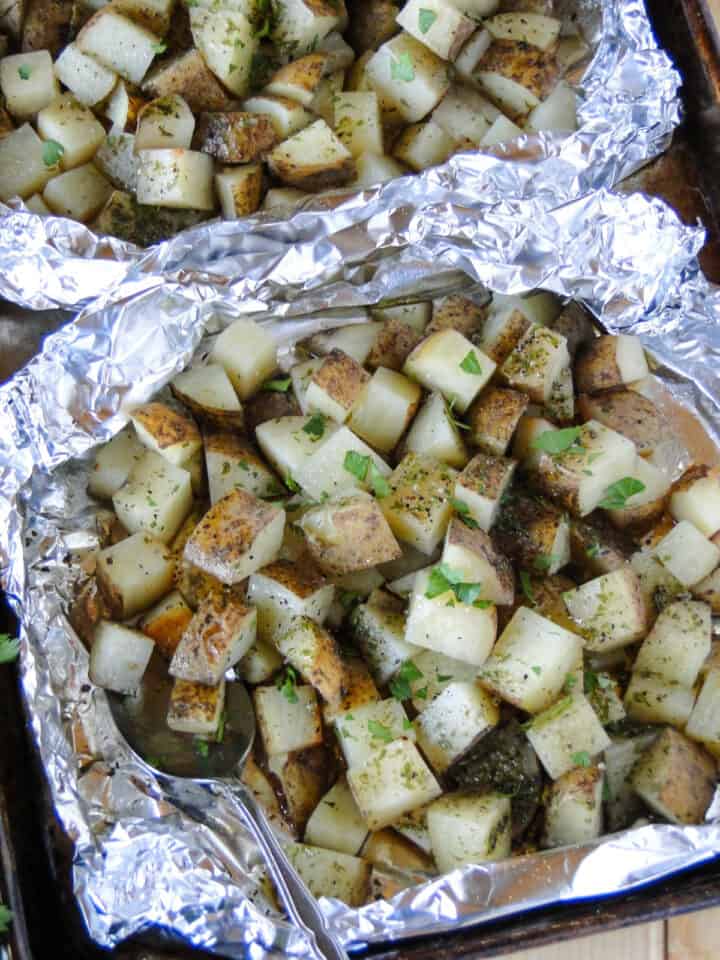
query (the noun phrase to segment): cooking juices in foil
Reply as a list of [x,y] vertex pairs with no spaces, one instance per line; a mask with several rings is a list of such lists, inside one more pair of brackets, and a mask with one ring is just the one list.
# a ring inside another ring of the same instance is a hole
[[[226,792],[157,780],[129,752],[113,726],[104,692],[89,685],[87,651],[68,623],[67,610],[81,577],[91,568],[102,511],[85,493],[91,448],[119,430],[131,405],[147,400],[195,356],[202,357],[214,333],[240,314],[251,314],[273,331],[289,364],[295,343],[318,330],[366,319],[365,306],[400,299],[425,298],[455,289],[485,298],[487,288],[510,294],[540,287],[586,302],[610,330],[640,333],[681,421],[690,409],[702,422],[683,440],[705,460],[710,443],[720,441],[720,293],[702,280],[695,259],[703,233],[684,225],[660,202],[598,193],[545,215],[535,201],[506,201],[488,209],[482,221],[475,211],[446,204],[415,210],[405,204],[336,235],[327,227],[315,243],[246,233],[243,249],[236,251],[233,279],[222,286],[199,282],[216,267],[217,248],[187,251],[198,274],[174,263],[167,276],[136,275],[46,341],[43,352],[0,391],[0,541],[6,585],[16,597],[24,628],[20,679],[58,818],[74,844],[73,887],[91,937],[107,948],[132,935],[154,932],[230,957],[261,957],[273,951],[304,957],[309,951],[302,934],[280,917],[266,895],[258,852],[244,827],[241,813]],[[720,803],[715,802],[706,825],[691,827],[651,824],[583,846],[466,868],[402,890],[394,898],[354,909],[329,899],[321,904],[334,931],[350,949],[484,922],[542,905],[619,893],[712,858],[720,848]]]
[[[557,0],[554,11],[567,24],[576,24],[591,48],[590,63],[571,77],[579,96],[579,129],[571,135],[526,135],[487,154],[464,153],[421,175],[402,177],[374,189],[334,193],[306,199],[287,221],[270,212],[240,221],[208,222],[152,249],[147,255],[130,244],[112,238],[98,238],[84,225],[55,217],[43,218],[0,204],[0,296],[33,309],[78,308],[110,288],[136,266],[139,272],[175,269],[205,269],[220,277],[232,276],[231,255],[259,237],[275,242],[319,243],[320,238],[371,218],[380,218],[374,228],[380,241],[390,209],[428,204],[477,207],[481,213],[509,199],[534,198],[542,209],[551,209],[593,190],[612,186],[664,150],[679,119],[678,76],[666,54],[657,48],[643,3],[639,0]],[[206,248],[217,250],[217,258],[206,257]]]

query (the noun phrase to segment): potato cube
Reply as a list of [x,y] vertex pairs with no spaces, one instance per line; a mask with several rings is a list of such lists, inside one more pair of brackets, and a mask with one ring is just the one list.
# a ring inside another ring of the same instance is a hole
[[242,429],[243,423],[242,408],[228,376],[223,367],[217,364],[194,367],[178,375],[171,383],[171,388],[175,396],[190,409],[195,417],[218,428],[231,428]]
[[271,36],[273,41],[293,55],[300,55],[311,50],[332,31],[339,27],[341,19],[341,5],[325,0],[285,0],[282,6],[278,7]]
[[46,50],[37,50],[4,57],[0,62],[0,88],[8,110],[14,116],[20,118],[30,117],[51,103],[60,91],[54,72],[50,53]]
[[322,743],[322,723],[316,692],[311,686],[301,686],[293,687],[293,698],[288,697],[282,690],[272,686],[254,688],[253,697],[260,734],[267,756],[271,757],[307,748]]
[[403,445],[403,450],[422,456],[426,456],[458,468],[464,467],[469,458],[459,430],[444,397],[439,393],[432,393],[427,399],[416,416]]
[[433,301],[432,316],[431,321],[419,328],[421,332],[425,331],[427,335],[446,329],[452,329],[469,338],[479,332],[487,318],[488,310],[488,305],[480,306],[470,299],[460,295],[450,295]]
[[384,607],[376,603],[370,602],[363,604],[358,604],[353,611],[350,621],[350,629],[354,640],[365,658],[375,682],[380,686],[387,685],[403,663],[420,652],[419,647],[405,640],[406,618],[402,612]]
[[308,126],[314,119],[313,114],[304,107],[297,101],[284,96],[275,96],[263,92],[244,101],[243,108],[246,112],[266,116],[270,119],[277,137],[282,140],[286,139]]
[[[490,306],[489,314],[480,335],[479,344],[485,353],[497,364],[503,364],[516,349],[526,335],[531,333],[532,321],[519,306],[516,300],[499,301],[495,298]],[[558,362],[557,371],[562,367],[564,363]],[[527,372],[528,377],[533,370],[528,366]],[[524,380],[519,389],[526,389]]]
[[190,22],[193,39],[207,66],[226,88],[239,97],[246,96],[250,84],[253,64],[259,43],[253,25],[240,9],[235,10],[210,8],[204,9],[198,6],[190,8]]
[[353,156],[324,120],[318,119],[282,142],[268,154],[267,161],[270,171],[283,182],[307,191],[315,191],[344,185],[354,178],[356,171]]
[[604,752],[605,778],[605,795],[606,829],[613,832],[630,826],[636,819],[644,814],[645,808],[633,788],[630,780],[633,769],[640,755],[653,743],[657,736],[657,731],[632,737],[614,738]]
[[562,699],[535,717],[527,729],[527,736],[549,776],[555,780],[575,767],[585,767],[611,743],[591,705],[582,693],[577,693]]
[[389,453],[396,447],[415,414],[418,408],[422,394],[419,386],[397,372],[380,366],[374,373],[361,392],[351,412],[349,423],[350,429],[373,447],[383,453]]
[[179,209],[213,210],[215,206],[213,187],[214,166],[212,158],[201,152],[178,148],[159,149],[138,150],[137,199],[139,203]]
[[[121,134],[109,134],[100,145],[93,159],[93,163],[110,182],[121,190],[134,194],[137,186],[137,158],[135,152],[135,137],[131,134],[119,133]],[[122,212],[127,208],[128,230],[134,229],[137,208],[133,199],[118,191],[111,195],[105,207],[98,216],[99,220],[105,217],[109,209],[115,211],[115,220],[110,222],[114,225],[122,216]],[[96,223],[95,229],[100,229]]]
[[545,131],[555,133],[567,133],[576,130],[578,126],[577,109],[577,96],[575,90],[562,80],[555,88],[538,106],[533,109],[528,117],[526,124],[527,129],[538,132]]
[[190,149],[195,127],[195,119],[190,108],[184,98],[178,94],[172,94],[149,101],[139,112],[135,143],[136,152],[146,149],[168,149],[175,148]]
[[306,396],[308,388],[314,375],[322,366],[324,361],[321,357],[315,357],[295,365],[289,371],[292,383],[292,389],[302,413],[306,415],[310,413],[309,407]]
[[69,43],[61,52],[55,62],[54,67],[55,74],[62,84],[69,89],[80,103],[92,107],[104,100],[111,92],[117,81],[117,74],[81,51],[77,44]]
[[234,489],[241,489],[259,498],[274,496],[283,493],[283,488],[253,447],[246,441],[233,434],[220,432],[206,434],[204,446],[211,505],[214,505]]
[[545,821],[544,846],[551,848],[586,843],[601,836],[603,825],[603,806],[602,802],[604,779],[602,770],[599,766],[573,768],[558,779],[551,785],[545,811]]
[[456,148],[456,143],[441,126],[430,120],[406,128],[393,145],[393,156],[398,160],[418,172],[443,163],[452,155]]
[[221,110],[229,104],[229,96],[209,68],[198,49],[192,48],[165,59],[153,67],[146,77],[143,86],[144,92],[154,98],[177,93],[183,97],[194,112],[206,110]]
[[523,393],[505,388],[488,387],[474,402],[468,412],[468,422],[470,427],[469,438],[472,443],[486,453],[501,457],[507,452],[514,433],[528,405],[528,397]]
[[256,429],[256,437],[261,450],[282,478],[296,480],[302,465],[311,458],[323,441],[329,440],[338,429],[335,424],[320,417],[283,416],[261,423]]
[[335,731],[349,770],[361,768],[388,744],[399,738],[408,738],[415,741],[415,732],[402,705],[398,700],[392,698],[364,704],[352,710],[337,714],[334,719]]
[[538,713],[551,706],[563,689],[567,675],[574,670],[581,655],[581,638],[528,608],[520,606],[505,628],[492,652],[485,662],[479,676],[483,686],[503,699],[530,713]]
[[534,46],[545,51],[550,50],[556,43],[560,34],[561,22],[554,18],[537,13],[524,11],[518,12],[500,13],[484,21],[484,26],[496,40],[503,40],[516,41]]
[[477,667],[432,650],[419,649],[397,671],[393,685],[396,695],[405,698],[405,693],[408,689],[413,707],[418,714],[423,712],[450,683],[469,683],[475,680],[478,672]]
[[56,99],[50,104],[39,111],[37,118],[37,130],[44,139],[53,141],[62,147],[61,162],[64,169],[70,169],[86,162],[91,159],[105,138],[105,131],[89,109],[77,101],[72,95],[66,94]]
[[51,215],[52,211],[46,205],[40,194],[35,194],[25,200],[25,205],[28,211],[43,216]]
[[309,617],[296,617],[291,620],[287,629],[276,636],[275,643],[281,654],[299,674],[319,692],[324,701],[335,706],[341,704],[343,697],[343,686],[345,678],[345,665],[333,636],[319,624]]
[[620,387],[643,379],[649,372],[641,341],[636,337],[622,334],[615,336],[603,336],[595,338],[580,354],[575,363],[575,382],[579,392],[591,394]]
[[570,527],[567,517],[552,504],[537,497],[533,497],[513,489],[507,493],[501,504],[501,508],[493,529],[493,536],[501,552],[516,558],[519,564],[527,569],[550,575],[557,573],[570,561]]
[[277,136],[271,119],[263,114],[256,114],[239,111],[224,111],[222,112],[203,112],[199,117],[195,140],[196,144],[201,151],[224,163],[250,163],[258,160],[277,143]]
[[705,677],[702,687],[691,713],[685,729],[686,735],[692,739],[701,742],[715,757],[720,757],[720,669],[714,668],[709,671]]
[[150,402],[134,409],[131,416],[138,437],[145,446],[159,454],[170,463],[189,470],[188,464],[202,448],[202,440],[198,429],[194,422],[166,405],[158,402]]
[[258,163],[249,163],[240,167],[224,169],[219,173],[215,175],[215,185],[223,216],[227,220],[234,220],[252,214],[259,209],[262,197],[263,177],[262,166]]
[[504,859],[511,854],[511,805],[508,797],[497,794],[466,794],[458,793],[444,796],[432,803],[428,810],[428,825],[434,858],[440,871],[446,873],[466,865]]
[[391,317],[382,323],[371,350],[367,358],[367,364],[372,370],[382,366],[394,370],[400,370],[411,352],[423,338],[421,333],[413,326],[397,317]]
[[56,164],[45,164],[45,145],[28,122],[0,139],[0,200],[6,201],[16,196],[27,198],[32,194],[43,189],[46,184],[59,170]]
[[291,863],[309,889],[311,894],[318,898],[325,897],[339,900],[351,907],[361,907],[367,900],[370,888],[370,866],[365,860],[345,853],[305,844],[292,843],[286,846],[286,852]]
[[404,373],[419,382],[429,390],[438,390],[451,401],[459,412],[465,412],[477,394],[487,383],[495,371],[495,363],[456,330],[446,329],[430,335],[415,348],[405,362]]
[[89,676],[91,682],[103,688],[124,694],[134,693],[140,685],[154,648],[153,641],[140,632],[115,623],[101,621],[96,628],[90,653]]
[[214,687],[187,680],[176,678],[172,688],[166,721],[169,728],[175,731],[200,736],[213,736],[218,729],[225,702],[225,680],[223,679]]
[[365,68],[367,78],[371,88],[377,93],[383,113],[406,123],[415,123],[421,120],[435,108],[450,87],[445,62],[428,48],[406,33],[401,33],[383,44],[369,59]]
[[43,192],[43,199],[54,214],[65,216],[84,222],[91,220],[103,206],[111,193],[111,185],[92,163],[87,163],[54,177],[46,185]]
[[[478,65],[490,46],[493,38],[487,30],[479,28],[464,45],[456,59],[454,65],[457,74],[467,80],[471,80]],[[470,3],[463,8],[470,16],[474,16],[476,11],[469,9]],[[495,116],[500,115],[500,111],[495,108]],[[491,9],[495,6],[493,2]]]
[[144,455],[145,449],[137,437],[133,428],[129,426],[99,448],[96,454],[93,467],[88,484],[88,491],[91,495],[108,500],[123,486],[134,466]]
[[637,575],[630,565],[628,565],[591,580],[573,590],[568,591],[562,596],[568,611],[584,637],[584,648],[593,651],[611,651],[631,644],[641,639],[647,634],[650,624],[646,602]]
[[316,499],[350,493],[356,489],[381,489],[382,480],[390,475],[390,469],[384,460],[347,428],[343,426],[317,446],[316,450],[298,466],[294,477],[306,493]]
[[249,684],[258,684],[266,681],[282,666],[282,659],[275,647],[258,639],[237,665],[236,670],[243,679]]
[[670,604],[661,612],[639,650],[633,670],[650,674],[658,678],[690,688],[694,686],[702,666],[711,651],[711,612],[707,604],[695,601],[685,600]]
[[150,606],[171,589],[174,573],[174,560],[164,545],[142,531],[100,551],[97,556],[96,574],[99,586],[111,615],[119,619],[126,619]]
[[401,461],[388,479],[391,493],[380,501],[380,505],[391,528],[397,537],[429,556],[433,553],[444,537],[452,512],[450,501],[457,475],[456,471],[432,458],[409,453]]
[[108,68],[135,84],[141,83],[153,59],[160,40],[156,35],[118,13],[113,8],[108,7],[100,10],[90,18],[77,35],[76,42],[81,52],[92,57]]
[[223,367],[236,391],[242,400],[249,398],[277,368],[277,348],[274,337],[263,327],[250,320],[240,319],[228,326],[218,337],[211,352],[211,361]]
[[457,7],[447,0],[409,0],[396,18],[399,25],[417,40],[445,60],[454,61],[465,43],[475,29],[475,22],[464,15]]
[[299,566],[285,560],[278,560],[252,574],[248,586],[248,599],[258,610],[258,637],[265,642],[277,643],[296,617],[306,617],[320,624],[326,619],[333,600],[334,588],[309,565]]
[[500,503],[512,479],[517,464],[514,460],[497,457],[483,453],[477,453],[460,474],[456,482],[454,494],[455,500],[467,507],[462,512],[462,517],[469,516],[483,531],[489,531],[496,520],[500,509]]
[[329,785],[329,776],[332,772],[332,759],[325,745],[316,745],[297,752],[276,754],[267,758],[267,769],[281,789],[284,808],[287,812],[292,823],[291,835],[301,835],[309,817],[322,798]]
[[377,95],[373,92],[340,92],[333,97],[334,127],[339,138],[355,158],[369,151],[379,155],[383,153],[383,132]]
[[190,510],[192,502],[192,490],[190,474],[185,470],[175,466],[153,451],[149,451],[136,464],[131,471],[126,482],[113,496],[113,504],[120,520],[131,533],[142,531],[166,543],[172,539]]
[[647,805],[661,816],[677,824],[701,824],[715,792],[717,774],[716,765],[710,755],[678,731],[668,728],[663,732],[640,758],[635,767],[632,776],[633,787]]
[[[630,559],[631,565],[638,576],[643,593],[652,611],[660,611],[669,603],[682,594],[686,593],[686,588],[670,571],[665,568],[650,550],[645,550],[635,553]],[[699,599],[707,599],[703,595]],[[705,582],[701,581],[698,587]]]
[[671,484],[667,474],[649,461],[638,456],[631,477],[642,484],[643,489],[627,498],[622,508],[608,510],[609,519],[616,528],[635,534],[645,531],[656,524],[665,514],[668,496]]
[[463,142],[478,145],[489,128],[490,124],[484,113],[489,103],[479,93],[468,87],[457,86],[451,88],[432,114],[432,121],[439,126],[456,142]]
[[720,551],[717,546],[703,536],[693,524],[683,519],[656,545],[653,552],[662,565],[681,583],[686,587],[692,587],[710,574],[720,564]]
[[323,798],[308,821],[303,839],[310,844],[352,855],[358,854],[368,834],[367,827],[358,809],[345,777],[341,777]]
[[633,673],[625,694],[625,705],[628,715],[631,719],[641,723],[671,724],[680,727],[685,727],[691,714],[695,698],[692,689],[676,683],[670,683],[665,679],[652,676],[640,671]]
[[187,604],[179,591],[174,590],[143,615],[138,625],[143,633],[154,641],[157,650],[167,660],[171,659],[181,639],[193,616],[193,612]]
[[499,722],[499,712],[497,704],[487,692],[475,682],[450,682],[414,722],[418,745],[436,773],[441,775],[457,760],[477,743],[479,739]]
[[509,605],[513,603],[515,594],[515,580],[511,563],[496,548],[490,537],[481,529],[466,524],[462,516],[455,515],[452,519],[447,532],[442,557],[442,563],[460,575],[465,582],[480,584],[479,599],[502,605]]
[[401,550],[377,502],[363,491],[346,497],[328,501],[306,511],[299,523],[306,537],[308,549],[321,570],[328,574],[338,576],[365,569],[396,559],[401,555]]
[[720,530],[720,470],[702,466],[693,468],[684,475],[673,488],[670,504],[670,512],[676,521],[689,521],[706,537],[711,537]]
[[534,402],[545,404],[551,400],[552,388],[563,368],[568,366],[570,359],[565,338],[545,327],[532,325],[527,332],[507,357],[500,368],[500,374],[508,385],[529,395]]
[[309,412],[318,412],[339,423],[344,423],[370,377],[360,364],[339,350],[333,350],[324,360],[318,369],[312,375],[305,394],[305,403]]
[[[113,6],[132,20],[140,23],[152,31],[162,36],[168,32],[171,26],[171,18],[175,0],[114,0]],[[97,7],[97,2],[93,5]]]
[[175,652],[169,668],[170,675],[181,679],[211,686],[219,684],[226,671],[237,663],[248,651],[255,641],[257,616],[255,609],[238,602],[212,596],[199,605]]
[[373,754],[363,766],[355,767],[348,771],[348,782],[360,812],[370,829],[375,830],[390,825],[406,814],[425,805],[440,795],[442,791],[435,778],[423,760],[415,745],[407,737],[389,743]]
[[[407,642],[443,653],[456,659],[479,666],[485,663],[495,642],[497,627],[497,613],[494,605],[478,600],[482,588],[480,584],[450,581],[445,573],[457,574],[442,565],[427,571],[421,571],[416,576],[410,603],[405,638]],[[470,602],[462,602],[461,596],[473,597]]]
[[[356,170],[356,176],[352,183],[354,187],[368,188],[388,181],[405,174],[406,170],[400,163],[388,156],[366,152],[355,158]],[[402,364],[401,362],[397,366],[398,370]]]
[[381,328],[382,323],[365,321],[313,335],[309,341],[309,347],[312,352],[318,354],[322,357],[328,355],[334,350],[338,350],[352,358],[360,365],[365,363],[375,342],[378,332]]

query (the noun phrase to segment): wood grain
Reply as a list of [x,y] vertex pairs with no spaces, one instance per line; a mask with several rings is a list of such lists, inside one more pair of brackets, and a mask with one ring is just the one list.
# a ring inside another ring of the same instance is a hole
[[[627,928],[601,935],[550,946],[539,949],[510,954],[508,960],[588,960],[665,960],[665,928],[661,921],[652,924]],[[682,960],[691,960],[686,953]]]
[[716,960],[720,949],[720,910],[715,909],[691,914],[686,914],[672,918],[667,921],[667,960]]

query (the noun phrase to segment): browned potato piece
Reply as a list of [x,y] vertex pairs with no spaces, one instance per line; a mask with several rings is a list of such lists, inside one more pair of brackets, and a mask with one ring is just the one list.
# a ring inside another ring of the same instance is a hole
[[696,598],[709,604],[714,615],[720,615],[720,566],[707,577],[691,588],[693,594]]
[[15,129],[14,124],[10,115],[4,107],[0,106],[0,139],[1,139],[13,130]]
[[620,533],[604,526],[596,525],[575,518],[570,521],[570,544],[573,563],[587,571],[594,576],[599,576],[625,566],[632,551],[631,545]]
[[396,318],[392,318],[385,321],[380,329],[366,362],[370,369],[385,367],[392,370],[400,371],[410,353],[425,336],[411,326]]
[[271,420],[289,416],[300,416],[301,412],[294,394],[289,391],[284,393],[262,390],[244,404],[245,427],[251,435],[260,424]]
[[469,408],[466,419],[470,427],[469,440],[485,452],[501,457],[506,453],[518,424],[528,405],[529,399],[524,393],[507,388],[489,387],[482,392]]
[[172,592],[140,619],[139,627],[144,634],[154,640],[158,652],[167,660],[171,659],[181,639],[193,616],[191,608],[187,604],[178,590]]
[[346,420],[363,389],[370,379],[369,375],[357,361],[340,350],[334,348],[324,359],[321,366],[313,373],[305,394],[305,402],[309,412],[319,412],[341,424]]
[[580,352],[575,362],[575,382],[578,393],[594,394],[607,390],[619,388],[643,379],[649,372],[641,342],[634,336],[621,334],[598,336]]
[[488,313],[488,305],[479,306],[467,298],[460,295],[451,295],[434,302],[432,318],[425,331],[426,336],[443,329],[452,328],[469,338],[482,327]]
[[552,576],[542,577],[531,576],[528,581],[524,581],[522,592],[518,591],[515,605],[507,609],[508,618],[518,606],[526,606],[531,605],[534,611],[567,630],[576,634],[580,633],[576,623],[569,617],[562,595],[569,590],[575,589],[576,585],[574,581],[560,573]]
[[562,541],[569,524],[561,511],[548,501],[513,490],[506,497],[502,504],[499,516],[493,529],[494,538],[502,552],[514,558],[523,566],[540,573],[553,571],[563,557]]
[[477,72],[490,72],[497,73],[520,84],[541,100],[551,91],[559,73],[553,51],[543,51],[524,42],[511,40],[495,40],[491,45],[476,67]]
[[305,534],[309,551],[320,569],[330,575],[341,576],[354,571],[367,569],[400,558],[402,551],[375,499],[363,491],[354,495],[326,502],[306,511],[300,521],[300,526]]
[[579,303],[572,301],[565,306],[554,320],[548,324],[550,328],[565,337],[571,358],[575,357],[579,349],[595,339],[596,330],[592,317],[586,309]]
[[335,767],[331,753],[326,747],[318,745],[295,753],[277,755],[268,759],[268,770],[277,778],[285,800],[285,808],[299,834],[303,832],[308,819],[328,789],[334,777]]
[[22,50],[27,51],[47,49],[53,57],[57,56],[69,38],[70,28],[73,12],[73,0],[30,0],[27,9],[22,30]]
[[577,401],[578,415],[583,421],[595,420],[628,438],[635,444],[639,455],[648,457],[658,445],[669,438],[670,432],[669,424],[654,403],[639,393],[629,390],[618,390],[597,396],[581,395]]
[[496,311],[490,311],[483,328],[478,344],[485,353],[499,366],[503,364],[530,329],[531,322],[524,312],[509,305]]
[[381,699],[380,695],[364,660],[359,657],[353,657],[345,660],[343,681],[341,688],[341,699],[336,703],[326,703],[323,708],[323,720],[328,725],[338,714],[345,713],[371,702],[375,702]]
[[327,55],[323,53],[311,53],[282,67],[272,75],[265,89],[268,94],[290,98],[309,108],[311,104],[316,90],[324,76],[327,59]]
[[202,111],[221,111],[229,106],[230,98],[215,76],[208,68],[198,50],[192,48],[167,61],[162,62],[150,70],[143,83],[143,91],[153,98],[174,94],[180,94],[195,113]]
[[244,764],[240,778],[245,785],[249,788],[273,827],[294,837],[298,836],[296,828],[284,814],[281,809],[277,796],[268,776],[258,765],[255,759],[251,753]]
[[169,728],[180,732],[206,736],[214,734],[218,728],[225,701],[225,683],[224,678],[216,687],[176,678],[172,688],[166,722]]
[[174,584],[192,609],[196,609],[206,600],[215,596],[219,596],[229,598],[244,599],[246,580],[234,586],[229,586],[197,567],[182,560],[176,564]]
[[638,760],[631,778],[632,786],[646,804],[662,816],[675,823],[682,824],[701,824],[714,795],[717,776],[717,766],[712,756],[677,730],[668,727]]
[[110,610],[95,579],[91,579],[81,589],[72,603],[69,612],[69,619],[72,626],[75,631],[88,648],[91,646],[96,625],[101,621],[110,618]]
[[227,599],[215,594],[203,601],[185,631],[175,651],[169,669],[171,675],[186,680],[211,686],[219,684],[226,671],[237,663],[255,642],[257,613],[255,609],[240,602]]
[[401,870],[411,870],[434,871],[434,862],[431,856],[409,840],[391,828],[385,828],[370,834],[361,850],[361,856],[374,865],[390,867]]
[[149,448],[159,453],[170,462],[178,466],[185,466],[194,452],[199,448],[202,442],[200,433],[195,423],[163,403],[151,402],[134,409],[131,416],[140,440]]
[[144,247],[169,238],[179,232],[207,219],[210,213],[198,210],[165,208],[150,205],[138,204],[134,197],[122,190],[114,190],[111,194],[92,225],[95,232],[108,234]]
[[263,114],[255,114],[238,111],[200,113],[195,134],[195,141],[198,149],[225,163],[249,163],[255,161],[273,147],[277,141],[277,136],[270,117]]
[[299,674],[302,678],[316,689],[324,701],[332,707],[338,708],[344,697],[345,665],[334,637],[323,627],[310,618],[305,616],[294,618],[288,629],[276,638],[275,644],[282,655]]
[[349,19],[349,25],[346,35],[348,41],[358,55],[368,51],[374,51],[400,31],[396,18],[400,8],[400,4],[391,0],[347,0]]
[[267,163],[272,174],[289,186],[312,192],[342,186],[354,179],[357,172],[354,158],[341,141],[324,120],[319,119],[280,143],[267,157]]
[[452,518],[447,531],[442,559],[450,568],[462,573],[469,582],[481,583],[482,591],[479,598],[489,600],[498,605],[508,605],[513,603],[515,596],[515,579],[511,563],[503,554],[499,552],[489,534],[479,527],[470,527],[457,515]]

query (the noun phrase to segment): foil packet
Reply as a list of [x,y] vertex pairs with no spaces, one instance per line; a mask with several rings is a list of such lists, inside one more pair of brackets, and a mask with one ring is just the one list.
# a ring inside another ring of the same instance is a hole
[[41,217],[27,212],[22,204],[0,205],[0,297],[32,309],[81,308],[130,274],[193,268],[194,252],[212,246],[219,251],[211,272],[223,278],[233,274],[232,254],[262,235],[269,243],[308,243],[379,215],[384,220],[391,208],[432,203],[474,207],[479,217],[505,200],[533,199],[547,211],[594,190],[611,187],[665,150],[681,115],[678,94],[680,78],[666,54],[658,49],[642,0],[556,0],[555,9],[569,31],[577,27],[589,45],[588,65],[571,79],[579,95],[578,130],[570,135],[525,135],[484,155],[474,152],[458,154],[445,164],[417,175],[406,176],[371,189],[338,191],[305,199],[293,212],[265,213],[238,221],[209,221],[145,251],[117,239],[96,236],[86,225],[57,217]]
[[[702,230],[682,225],[664,204],[639,196],[623,198],[600,192],[544,216],[535,202],[501,203],[480,222],[471,210],[445,205],[415,210],[402,206],[372,228],[366,223],[299,245],[250,237],[231,284],[213,285],[191,271],[133,277],[46,340],[43,350],[0,391],[0,559],[5,585],[22,621],[21,685],[57,817],[73,846],[72,884],[91,939],[109,948],[134,935],[186,942],[220,956],[258,960],[273,953],[299,957],[308,955],[307,939],[280,916],[266,895],[260,856],[229,793],[154,776],[134,758],[113,725],[105,693],[88,682],[88,652],[68,622],[68,607],[99,538],[100,507],[85,494],[92,448],[121,429],[130,407],[151,397],[231,320],[249,314],[274,332],[284,364],[290,364],[295,343],[316,331],[366,319],[368,306],[459,291],[485,298],[488,289],[513,294],[540,287],[586,303],[608,330],[638,332],[653,355],[657,373],[675,399],[697,415],[713,441],[720,441],[720,291],[705,282],[694,259],[703,242]],[[333,899],[320,901],[333,930],[352,952],[370,945],[466,927],[541,906],[621,893],[709,860],[720,852],[720,798],[703,826],[648,825],[583,846],[456,870],[355,910]],[[214,251],[191,253],[205,277],[212,272]]]

